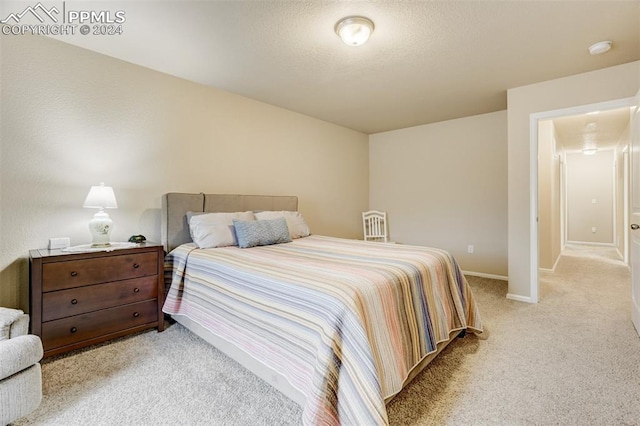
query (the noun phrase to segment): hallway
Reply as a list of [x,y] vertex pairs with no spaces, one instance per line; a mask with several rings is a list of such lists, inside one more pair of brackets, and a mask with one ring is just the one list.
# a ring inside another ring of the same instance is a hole
[[594,296],[598,304],[606,303],[621,304],[620,308],[629,311],[630,318],[631,291],[630,284],[630,270],[614,247],[605,246],[574,244],[567,244],[561,254],[554,272],[541,270],[539,275],[540,287],[540,303],[544,303],[546,299],[558,294],[568,292],[579,292],[588,287],[590,295]]

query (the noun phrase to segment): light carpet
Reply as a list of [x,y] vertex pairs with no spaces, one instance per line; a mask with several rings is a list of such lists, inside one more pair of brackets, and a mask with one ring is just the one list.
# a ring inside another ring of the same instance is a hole
[[[469,335],[452,343],[400,394],[388,406],[390,424],[398,425],[640,425],[640,340],[630,320],[630,284],[628,268],[611,253],[600,249],[570,247],[562,256],[555,273],[541,273],[541,303],[533,305],[506,299],[506,282],[468,276],[478,302],[486,331],[482,336]],[[294,403],[215,349],[176,323],[161,333],[150,331],[43,361],[44,400],[39,409],[16,425],[270,425],[300,424],[301,409]]]

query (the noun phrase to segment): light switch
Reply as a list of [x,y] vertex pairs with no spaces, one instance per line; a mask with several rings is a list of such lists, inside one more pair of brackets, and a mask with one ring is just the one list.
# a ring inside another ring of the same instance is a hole
[[593,203],[591,204],[596,204],[597,202],[596,198],[593,198],[591,202]]

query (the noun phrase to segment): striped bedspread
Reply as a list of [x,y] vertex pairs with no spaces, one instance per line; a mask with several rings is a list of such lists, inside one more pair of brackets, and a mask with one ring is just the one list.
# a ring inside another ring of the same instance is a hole
[[288,243],[247,249],[232,247],[200,250],[189,244],[178,247],[167,256],[166,265],[170,269],[171,286],[163,308],[165,313],[184,315],[237,346],[287,378],[292,385],[306,396],[302,422],[307,425],[388,425],[384,399],[399,392],[410,371],[425,357],[436,350],[437,343],[448,340],[451,331],[466,329],[480,333],[482,327],[472,292],[453,257],[446,251],[430,248],[341,239],[314,235]]

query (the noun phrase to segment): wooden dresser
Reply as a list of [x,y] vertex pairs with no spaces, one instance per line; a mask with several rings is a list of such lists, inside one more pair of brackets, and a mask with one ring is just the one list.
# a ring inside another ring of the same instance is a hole
[[104,341],[156,326],[159,332],[164,329],[164,316],[162,310],[164,299],[163,265],[164,259],[163,246],[152,243],[147,243],[135,248],[96,252],[72,253],[55,250],[40,249],[30,251],[30,301],[31,333],[41,337],[46,357]]

